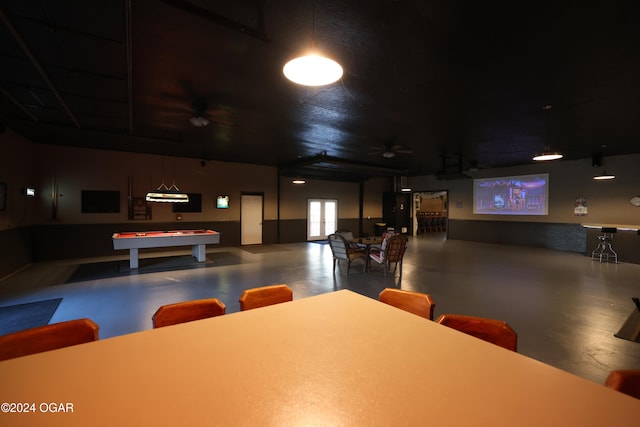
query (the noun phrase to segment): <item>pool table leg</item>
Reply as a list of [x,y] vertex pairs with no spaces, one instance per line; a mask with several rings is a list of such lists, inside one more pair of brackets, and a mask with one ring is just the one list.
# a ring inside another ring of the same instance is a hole
[[130,269],[137,269],[138,267],[138,248],[130,248]]
[[198,245],[193,245],[192,248],[192,255],[196,258],[198,262],[204,262],[206,259],[206,245],[202,244]]

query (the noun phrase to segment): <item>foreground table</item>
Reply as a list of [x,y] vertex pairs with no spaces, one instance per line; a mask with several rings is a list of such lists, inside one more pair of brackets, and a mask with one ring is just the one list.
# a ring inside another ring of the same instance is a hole
[[[0,401],[35,403],[35,413],[0,413],[0,425],[94,426],[134,425],[363,426],[388,425],[491,426],[638,426],[640,401],[573,375],[350,291],[340,291],[291,302],[113,338],[101,341],[0,362]],[[71,404],[73,412],[44,412],[50,403]]]
[[112,237],[114,250],[129,249],[130,253],[130,269],[138,268],[138,253],[140,248],[150,248],[180,246],[192,246],[192,255],[200,262],[206,261],[206,244],[216,244],[220,242],[220,233],[210,230],[176,230],[174,231],[123,232],[121,233],[114,233]]

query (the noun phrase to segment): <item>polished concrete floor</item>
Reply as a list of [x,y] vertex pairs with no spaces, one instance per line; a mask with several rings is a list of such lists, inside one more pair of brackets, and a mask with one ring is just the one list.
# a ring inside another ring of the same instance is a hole
[[243,289],[286,282],[293,290],[295,300],[340,289],[349,289],[375,299],[384,287],[396,287],[429,293],[436,302],[436,316],[442,313],[461,313],[506,320],[519,334],[519,353],[596,382],[601,383],[611,369],[627,368],[640,369],[640,344],[613,337],[635,308],[630,297],[640,295],[640,265],[599,263],[579,254],[542,249],[451,240],[445,240],[443,235],[429,235],[410,238],[401,281],[397,273],[385,276],[379,267],[365,274],[359,261],[355,261],[348,276],[344,264],[333,273],[331,251],[327,244],[303,243],[246,247],[208,247],[206,264],[198,264],[185,252],[142,254],[140,270],[129,271],[127,255],[120,253],[116,257],[40,263],[32,265],[0,282],[0,306],[59,297],[64,298],[50,322],[87,317],[99,323],[101,339],[151,328],[151,316],[160,305],[186,300],[217,297],[227,305],[227,313],[239,311],[238,299]]

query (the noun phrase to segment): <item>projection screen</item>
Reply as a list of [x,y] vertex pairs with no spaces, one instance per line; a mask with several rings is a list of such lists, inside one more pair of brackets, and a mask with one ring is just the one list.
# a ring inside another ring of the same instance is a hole
[[510,215],[548,215],[548,197],[549,179],[548,174],[537,174],[494,178],[474,179],[473,190],[474,203],[473,214]]

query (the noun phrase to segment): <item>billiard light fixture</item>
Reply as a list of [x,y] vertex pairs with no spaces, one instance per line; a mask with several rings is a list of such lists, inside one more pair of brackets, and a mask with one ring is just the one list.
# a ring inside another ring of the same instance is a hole
[[162,173],[163,177],[161,185],[154,191],[148,192],[145,199],[149,202],[178,203],[185,203],[189,202],[189,198],[187,194],[180,191],[175,182],[175,159],[174,161],[174,178],[171,186],[167,187],[164,181],[164,161],[162,161]]
[[174,183],[169,187],[165,186],[164,179],[162,183],[155,191],[149,192],[146,195],[146,201],[151,202],[179,203],[185,203],[189,202],[189,198],[187,194],[180,191],[178,187]]
[[549,139],[549,114],[552,107],[551,105],[546,105],[542,107],[546,112],[546,123],[545,142],[546,144],[543,152],[535,155],[533,158],[534,161],[548,161],[561,159],[564,156],[558,152],[550,150]]
[[324,56],[316,49],[315,36],[315,3],[314,1],[312,15],[312,34],[311,49],[303,55],[290,60],[283,66],[283,73],[287,79],[295,83],[306,86],[324,86],[335,82],[341,78],[343,74],[343,68],[334,60]]

